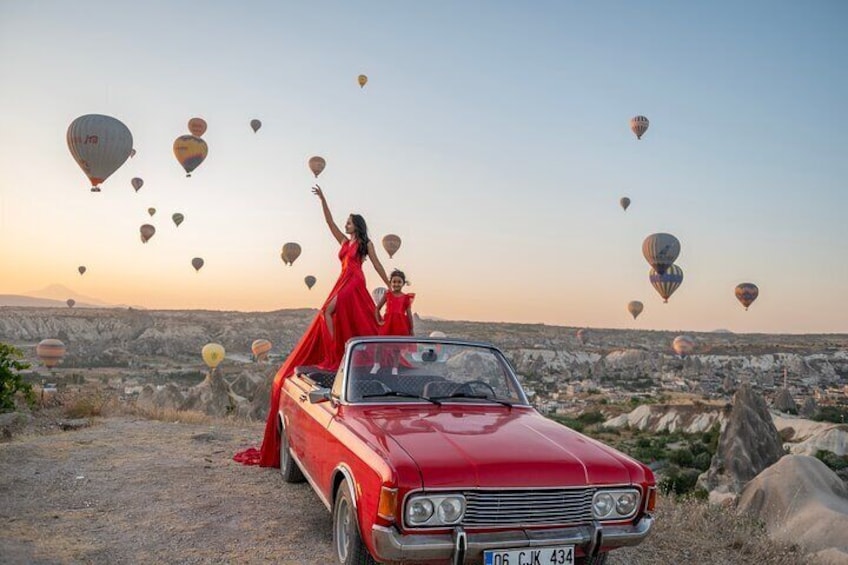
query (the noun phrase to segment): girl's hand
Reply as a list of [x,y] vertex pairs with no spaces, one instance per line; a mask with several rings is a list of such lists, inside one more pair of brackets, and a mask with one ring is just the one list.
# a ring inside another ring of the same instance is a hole
[[324,197],[323,192],[320,186],[316,184],[316,185],[312,187],[312,190],[313,194],[317,195],[321,200],[324,200]]

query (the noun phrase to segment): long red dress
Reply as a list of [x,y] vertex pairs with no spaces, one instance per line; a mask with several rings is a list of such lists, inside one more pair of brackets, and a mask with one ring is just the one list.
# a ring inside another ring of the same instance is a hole
[[385,305],[384,324],[379,327],[379,334],[384,335],[407,336],[412,334],[407,312],[411,307],[415,297],[414,293],[405,294],[400,292],[400,296],[396,296],[390,291],[385,294],[386,301]]
[[[348,240],[342,243],[338,254],[342,267],[341,274],[321,309],[292,352],[276,373],[272,387],[271,402],[262,444],[259,451],[252,448],[236,454],[234,460],[250,465],[258,464],[264,467],[280,467],[280,438],[277,428],[278,405],[284,380],[292,375],[296,366],[315,365],[330,371],[336,371],[343,355],[346,342],[351,338],[360,336],[377,335],[377,326],[374,316],[375,305],[366,285],[365,275],[362,269],[363,258],[358,256],[358,243]],[[324,316],[325,311],[332,298],[336,298],[336,305],[333,316],[334,333],[331,338]]]

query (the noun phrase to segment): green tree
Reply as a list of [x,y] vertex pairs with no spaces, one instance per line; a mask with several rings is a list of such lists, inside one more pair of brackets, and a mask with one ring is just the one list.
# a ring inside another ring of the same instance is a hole
[[19,372],[27,369],[31,366],[23,360],[23,352],[10,345],[0,342],[0,412],[7,412],[15,409],[15,397],[18,392],[22,393],[25,399],[31,406],[35,404],[36,400],[30,384],[24,381]]

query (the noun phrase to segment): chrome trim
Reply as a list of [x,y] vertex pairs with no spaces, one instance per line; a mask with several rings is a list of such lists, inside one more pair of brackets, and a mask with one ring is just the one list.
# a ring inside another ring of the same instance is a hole
[[[640,544],[653,528],[654,520],[651,515],[645,515],[635,523],[620,525],[606,525],[602,527],[595,523],[566,528],[558,528],[542,530],[528,530],[518,529],[486,533],[470,533],[463,531],[466,539],[466,560],[480,560],[484,551],[495,549],[509,549],[527,547],[543,547],[557,545],[578,545],[586,556],[596,554],[601,546],[612,549]],[[390,561],[447,560],[454,557],[456,550],[456,529],[443,533],[401,535],[395,528],[375,525],[372,529],[372,539],[377,561]]]
[[[340,472],[348,482],[349,488],[353,490],[349,493],[353,502],[353,508],[357,509],[356,483],[351,470],[345,463],[339,463],[333,471],[333,479],[335,479],[335,472]],[[335,502],[335,492],[332,494],[333,498],[333,506]]]
[[468,545],[466,533],[460,526],[454,529],[454,552],[451,565],[462,565],[465,560]]

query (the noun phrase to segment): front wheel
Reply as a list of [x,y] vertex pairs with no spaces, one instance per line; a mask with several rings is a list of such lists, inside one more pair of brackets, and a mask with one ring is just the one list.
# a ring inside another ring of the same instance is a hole
[[281,424],[280,431],[280,472],[286,482],[291,483],[299,483],[304,482],[305,478],[297,464],[294,460],[290,452],[285,428]]
[[376,562],[367,549],[360,534],[359,527],[353,500],[350,493],[349,484],[345,478],[340,484],[337,491],[333,513],[333,544],[336,554],[338,563],[345,565],[376,565]]

